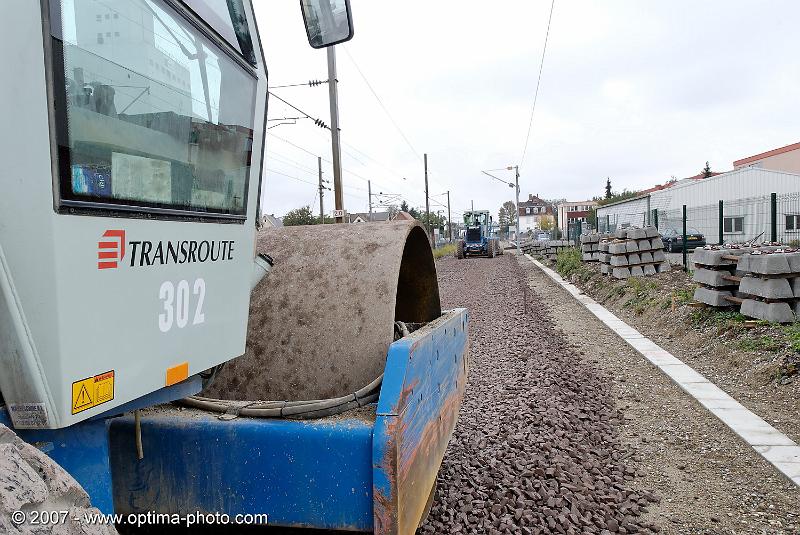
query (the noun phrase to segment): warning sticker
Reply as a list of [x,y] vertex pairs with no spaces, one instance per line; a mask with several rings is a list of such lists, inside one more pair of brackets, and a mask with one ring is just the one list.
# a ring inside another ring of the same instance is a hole
[[8,408],[15,428],[22,429],[39,429],[49,427],[49,422],[46,405],[37,403],[25,403],[21,404],[10,404]]
[[113,400],[114,396],[114,370],[72,383],[72,415],[76,414],[107,402]]

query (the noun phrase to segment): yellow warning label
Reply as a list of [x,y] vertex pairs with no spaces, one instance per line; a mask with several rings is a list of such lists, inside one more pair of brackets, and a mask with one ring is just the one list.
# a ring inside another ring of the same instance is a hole
[[113,400],[114,396],[114,370],[72,383],[72,414],[76,414],[107,402]]

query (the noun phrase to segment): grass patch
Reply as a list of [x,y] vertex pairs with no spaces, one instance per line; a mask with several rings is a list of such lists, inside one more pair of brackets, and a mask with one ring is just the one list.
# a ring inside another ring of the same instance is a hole
[[685,289],[676,290],[675,293],[676,304],[683,306],[693,301],[695,288],[683,288]]
[[648,308],[653,306],[656,300],[654,294],[658,288],[657,283],[640,278],[629,278],[626,282],[625,286],[621,288],[626,294],[628,290],[633,290],[633,296],[623,304],[623,308],[631,308],[635,313],[640,315]]
[[789,345],[794,352],[800,353],[800,323],[795,323],[780,327],[787,338]]
[[556,270],[563,278],[569,278],[573,275],[577,275],[582,282],[586,282],[592,275],[591,271],[583,264],[581,252],[576,248],[564,248],[558,252],[556,260]]
[[783,344],[773,336],[769,335],[761,335],[763,336],[745,338],[739,341],[738,346],[741,350],[754,352],[763,351],[771,352],[782,348]]
[[437,260],[445,256],[453,256],[456,251],[456,244],[447,244],[441,247],[434,249],[433,252],[434,258]]

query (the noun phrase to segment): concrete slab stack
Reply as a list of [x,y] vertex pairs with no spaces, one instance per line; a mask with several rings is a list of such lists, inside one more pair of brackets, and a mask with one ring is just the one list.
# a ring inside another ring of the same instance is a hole
[[780,248],[771,251],[757,250],[742,256],[738,264],[738,269],[743,275],[739,288],[739,296],[742,300],[740,312],[745,316],[777,323],[793,323],[800,312],[800,252]]
[[609,247],[612,242],[612,238],[606,238],[601,240],[598,244],[598,248],[600,267],[601,274],[608,275],[611,273],[612,269],[610,264],[610,260],[611,256],[609,252]]
[[619,279],[626,279],[630,277],[637,277],[650,276],[660,272],[669,271],[671,267],[665,256],[663,249],[663,244],[658,231],[655,227],[619,229],[613,234],[613,239],[602,244],[602,250],[598,244],[598,251],[606,254],[598,259],[607,267],[601,266],[601,271]]
[[708,247],[695,249],[693,255],[694,269],[693,282],[698,283],[694,296],[695,301],[714,307],[729,307],[737,304],[729,299],[737,296],[740,277],[737,276],[737,268],[739,260],[743,255],[750,253],[753,249],[748,247],[730,246],[706,246]]
[[592,233],[588,234],[580,235],[582,258],[584,262],[596,262],[600,261],[600,242],[609,235],[606,234],[596,233]]
[[543,254],[546,258],[551,260],[555,260],[557,256],[559,251],[573,246],[569,240],[552,240],[544,242],[545,246]]

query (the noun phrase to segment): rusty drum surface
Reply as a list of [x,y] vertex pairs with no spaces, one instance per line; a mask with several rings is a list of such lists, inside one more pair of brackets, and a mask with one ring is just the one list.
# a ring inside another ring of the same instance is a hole
[[288,227],[264,230],[258,234],[257,252],[270,255],[275,261],[273,271],[252,291],[246,354],[224,365],[202,396],[220,399],[256,401],[324,399],[349,394],[368,384],[383,372],[388,348],[393,341],[394,321],[427,322],[437,318],[441,312],[434,260],[425,232],[418,223],[399,222]]

